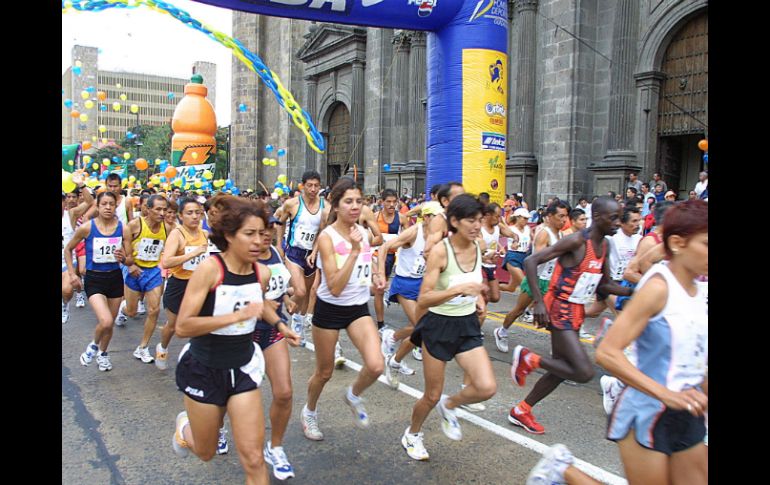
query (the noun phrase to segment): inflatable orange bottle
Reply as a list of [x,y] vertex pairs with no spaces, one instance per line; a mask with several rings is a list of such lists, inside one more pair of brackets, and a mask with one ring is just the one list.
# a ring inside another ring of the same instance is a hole
[[216,143],[215,136],[217,128],[215,111],[212,105],[206,98],[207,88],[203,83],[202,75],[196,74],[191,77],[191,82],[184,86],[184,96],[178,104],[174,112],[172,120],[172,129],[174,133],[172,140],[172,166],[197,165],[214,162],[214,155],[216,151]]

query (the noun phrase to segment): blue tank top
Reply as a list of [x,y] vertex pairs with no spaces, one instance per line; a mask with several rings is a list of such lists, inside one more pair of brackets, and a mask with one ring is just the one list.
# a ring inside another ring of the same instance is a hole
[[[270,257],[266,259],[259,259],[258,262],[264,265],[271,269],[271,279],[268,286],[268,293],[265,295],[266,299],[270,298],[268,294],[274,292],[274,288],[280,290],[280,286],[288,287],[289,273],[284,264],[282,259],[275,248],[270,246]],[[279,296],[270,299],[279,303],[276,313],[283,319],[283,297],[285,292],[280,292]],[[264,329],[272,328],[273,326],[259,319],[257,323],[257,328]],[[280,283],[278,280],[280,277]]]
[[115,259],[114,254],[114,250],[122,248],[123,224],[119,220],[115,231],[110,235],[103,235],[99,230],[94,219],[92,220],[89,235],[85,238],[86,250],[86,269],[97,271],[111,271],[120,269],[119,263]]

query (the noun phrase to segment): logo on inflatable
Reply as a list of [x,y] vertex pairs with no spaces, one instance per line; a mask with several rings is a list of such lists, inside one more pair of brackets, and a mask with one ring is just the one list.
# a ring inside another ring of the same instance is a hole
[[[349,14],[352,4],[346,0],[245,0],[247,3],[260,4],[269,6],[277,4],[290,7],[299,8],[308,8],[326,11],[330,13],[334,13]],[[362,6],[367,7],[380,3],[384,0],[362,0]]]
[[485,106],[485,112],[489,117],[488,119],[490,124],[499,126],[503,126],[505,121],[506,111],[504,104],[499,103],[495,103],[487,102]]
[[490,65],[488,69],[489,73],[489,81],[486,86],[488,90],[490,86],[495,86],[496,91],[501,94],[505,94],[503,87],[503,64],[501,59],[497,59],[495,63]]
[[504,134],[489,132],[482,132],[481,148],[487,150],[491,150],[506,151],[506,137]]
[[496,25],[507,27],[507,9],[506,0],[479,0],[472,14],[468,20],[468,23],[473,22],[483,17],[491,19]]

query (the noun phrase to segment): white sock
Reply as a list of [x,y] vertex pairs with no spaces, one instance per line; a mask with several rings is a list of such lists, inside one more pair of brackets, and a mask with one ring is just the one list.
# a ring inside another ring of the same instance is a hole
[[307,404],[305,404],[302,411],[304,415],[311,416],[315,417],[317,414],[317,410],[315,411],[311,411],[307,408]]
[[350,401],[354,403],[358,403],[361,399],[359,396],[355,396],[352,391],[352,386],[349,386],[347,392],[347,396]]
[[163,347],[161,343],[158,344],[159,348],[159,351],[162,353],[166,353],[167,351],[167,349]]

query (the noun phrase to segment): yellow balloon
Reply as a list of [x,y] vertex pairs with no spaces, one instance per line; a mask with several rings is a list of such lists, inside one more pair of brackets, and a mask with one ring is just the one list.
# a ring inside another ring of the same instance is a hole
[[184,190],[186,191],[190,189],[191,187],[192,186],[188,183],[184,185]]
[[211,180],[213,178],[213,174],[211,171],[207,170],[206,169],[203,173],[203,178],[207,180]]
[[156,166],[157,165],[160,165],[162,162],[162,160],[158,158],[156,158],[154,162]]
[[81,92],[80,94],[82,99],[84,99],[84,100],[89,98],[89,94],[88,91],[84,91],[86,90],[82,91]]
[[195,192],[199,195],[203,195],[204,191],[201,189],[199,189]]
[[279,196],[283,195],[283,190],[280,188],[276,188],[275,191],[275,193]]
[[134,182],[136,181],[136,177],[132,175],[130,176],[129,177],[129,182]]
[[86,183],[86,184],[89,188],[93,188],[100,183],[99,182],[96,178],[89,178]]
[[277,176],[277,181],[283,184],[285,184],[287,180],[287,176],[285,174],[281,174]]
[[72,160],[68,160],[68,164],[69,166],[73,166],[74,165],[74,161]]
[[101,125],[98,127],[98,131],[101,133],[103,133],[107,131],[107,129],[105,125]]
[[97,142],[97,138],[98,140],[97,135],[96,137],[95,135],[91,137],[92,142]]
[[78,67],[82,67],[82,62],[79,60],[78,60],[75,62],[75,66]]
[[200,180],[196,180],[193,185],[194,185],[194,187],[198,189],[202,187],[202,182]]
[[127,98],[126,94],[120,94],[119,99],[122,101],[126,101],[127,99]]
[[62,169],[62,190],[67,193],[74,191],[77,185],[72,181],[72,174]]
[[139,106],[135,104],[132,104],[130,107],[130,111],[135,114],[138,113],[139,109]]
[[119,112],[121,108],[121,104],[118,102],[114,102],[112,105],[112,109],[117,112],[118,110]]
[[110,163],[110,159],[108,158],[103,158],[102,160],[102,164],[106,166],[109,166]]
[[128,181],[127,179],[123,179],[121,183],[122,187],[122,188],[126,188],[127,184],[128,186]]
[[182,183],[181,179],[180,178],[176,178],[173,183],[173,185],[177,187],[181,187]]
[[129,160],[131,158],[131,154],[128,152],[124,152],[123,157],[125,160]]
[[93,171],[94,170],[98,170],[99,168],[99,164],[95,162],[95,163],[92,164]]
[[102,143],[106,145],[108,143],[108,139],[106,138],[102,138],[101,141],[102,139]]
[[90,100],[85,101],[84,106],[88,109],[90,109],[94,107],[94,105],[93,101],[89,99]]
[[87,114],[83,113],[84,114],[80,114],[79,118],[81,122],[87,122],[89,118]]
[[87,155],[86,154],[83,158],[83,160],[86,164],[90,162],[91,161],[91,157]]
[[119,89],[123,86],[119,83],[116,83],[115,87],[118,89]]

